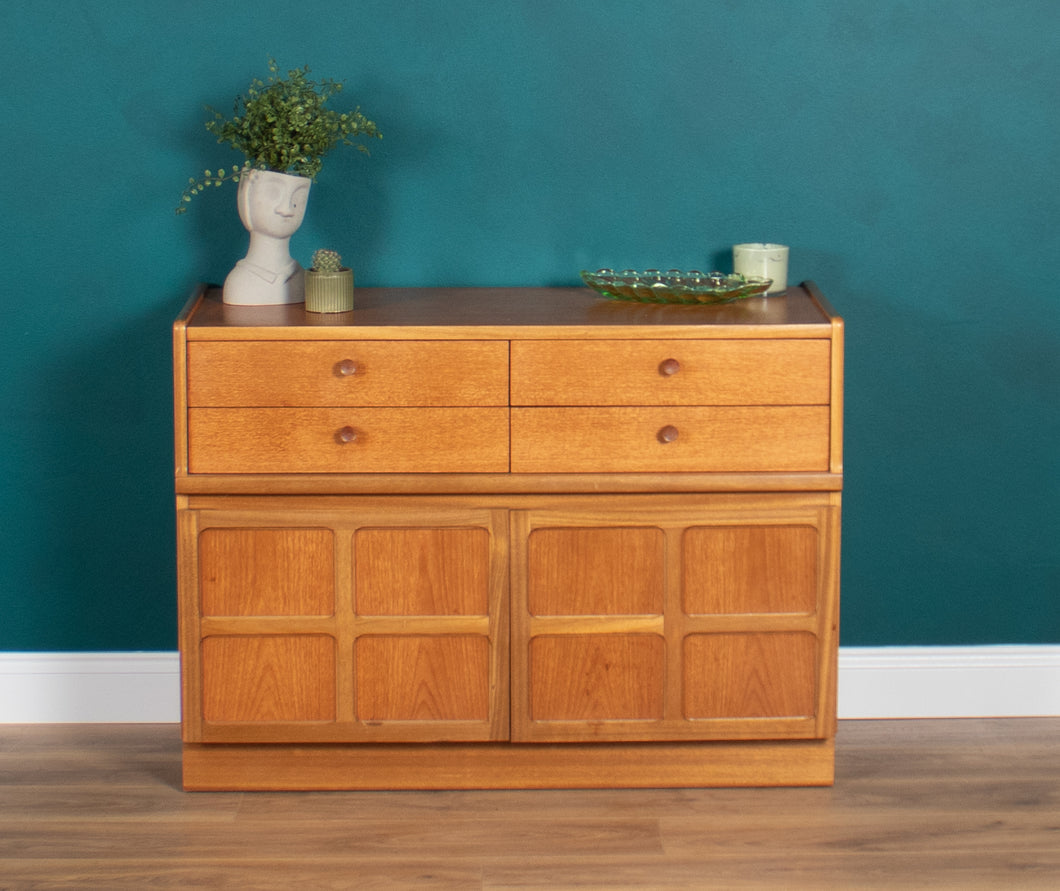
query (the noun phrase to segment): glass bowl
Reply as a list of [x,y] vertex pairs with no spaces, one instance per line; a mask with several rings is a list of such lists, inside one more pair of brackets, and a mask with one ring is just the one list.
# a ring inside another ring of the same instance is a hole
[[719,272],[704,273],[696,270],[686,272],[671,269],[664,272],[650,269],[642,272],[627,270],[616,272],[610,269],[600,269],[595,272],[581,271],[580,276],[588,286],[609,299],[639,302],[707,305],[724,303],[753,296],[764,295],[772,283],[771,279],[736,274],[726,275]]

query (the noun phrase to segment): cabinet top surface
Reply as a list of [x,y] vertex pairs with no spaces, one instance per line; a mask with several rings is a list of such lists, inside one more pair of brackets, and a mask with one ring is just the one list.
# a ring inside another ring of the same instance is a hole
[[306,313],[303,303],[277,306],[233,306],[222,303],[220,288],[206,288],[200,300],[193,300],[176,324],[185,326],[188,340],[272,339],[423,338],[427,339],[677,337],[681,338],[730,337],[829,337],[833,325],[841,324],[811,283],[789,287],[785,296],[755,298],[714,306],[659,305],[608,300],[585,288],[357,288],[353,312],[329,314]]

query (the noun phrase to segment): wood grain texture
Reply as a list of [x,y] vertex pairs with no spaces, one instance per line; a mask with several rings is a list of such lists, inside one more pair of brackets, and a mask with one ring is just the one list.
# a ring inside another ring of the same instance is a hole
[[[367,289],[354,312],[316,319],[296,307],[226,307],[213,292],[198,295],[174,326],[178,427],[188,435],[177,465],[186,769],[191,785],[279,788],[462,784],[597,785],[621,763],[623,784],[829,783],[835,710],[840,479],[836,472],[842,416],[835,411],[841,322],[808,282],[782,297],[716,307],[642,306],[604,301],[584,289]],[[591,762],[603,741],[613,764],[600,771]],[[479,516],[467,529],[455,516],[465,509]],[[550,518],[536,528],[529,516],[538,510]],[[682,495],[657,500],[654,489]]]
[[486,528],[402,528],[363,528],[356,531],[354,542],[355,588],[355,611],[360,616],[424,616],[487,615],[489,608],[490,535]]
[[431,792],[261,793],[181,793],[181,746],[176,725],[8,725],[0,727],[0,888],[74,888],[85,890],[228,888],[286,891],[291,888],[424,888],[469,891],[588,889],[784,888],[789,889],[1054,889],[1060,880],[1058,718],[1042,719],[916,721],[844,721],[839,724],[835,787],[820,789],[630,789]]
[[[826,737],[834,733],[837,564],[832,556],[838,545],[837,508],[829,495],[630,497],[546,499],[512,516],[512,740],[568,743],[628,739],[762,739]],[[639,697],[625,685],[642,683]]]
[[[511,470],[516,473],[745,472],[827,471],[829,456],[829,415],[827,406],[765,406],[671,407],[639,406],[631,407],[591,407],[511,408]],[[660,433],[669,426],[678,432],[673,441],[663,441]]]
[[786,740],[782,742],[760,741],[716,741],[698,744],[642,742],[577,745],[518,744],[501,746],[453,743],[440,747],[402,744],[349,747],[301,747],[282,752],[274,746],[186,746],[183,759],[185,788],[198,791],[354,790],[561,789],[830,785],[833,780],[834,740]]
[[192,293],[172,327],[173,391],[174,472],[177,479],[183,478],[188,474],[187,431],[187,338],[186,333],[188,320],[203,303],[206,289],[201,285]]
[[[490,643],[485,635],[428,635],[360,636],[356,643],[356,698],[358,719],[368,722],[403,721],[437,722],[456,721],[481,721],[484,726],[482,738],[489,739],[487,725],[490,715]],[[434,733],[444,735],[444,731],[436,728]]]
[[616,493],[686,493],[691,491],[708,493],[817,492],[840,491],[843,477],[825,472],[769,473],[720,473],[531,474],[489,473],[465,474],[431,473],[388,474],[384,473],[348,474],[202,474],[177,478],[175,487],[178,495],[196,498],[213,496],[223,492],[227,496],[313,496],[326,492],[333,496],[352,495],[370,496],[389,495],[469,495],[514,497],[530,494],[595,494],[604,491]]
[[193,406],[233,407],[364,406],[472,406],[508,404],[508,342],[397,341],[251,342],[190,342],[187,349],[188,403]]
[[727,525],[723,526],[694,526],[685,531],[682,541],[682,569],[684,581],[684,611],[689,614],[764,613],[811,613],[817,604],[819,534],[814,526]]
[[664,533],[658,527],[614,526],[601,528],[538,528],[531,533],[528,543],[528,611],[535,616],[635,615],[662,614],[665,577]]
[[817,699],[817,680],[818,648],[815,636],[804,632],[744,632],[740,633],[689,634],[684,641],[684,715],[689,719],[742,717],[751,719],[814,716]]
[[191,473],[283,473],[374,472],[389,473],[412,472],[505,472],[509,469],[507,408],[372,408],[190,408],[188,413],[189,459]]
[[198,538],[202,616],[331,616],[335,608],[334,579],[334,535],[331,529],[311,529],[214,528],[204,530]]
[[710,306],[649,305],[606,300],[587,288],[358,288],[355,311],[321,316],[306,313],[301,304],[274,306],[229,306],[222,303],[220,289],[206,289],[201,301],[191,303],[177,322],[186,322],[188,340],[292,340],[291,329],[297,329],[297,340],[373,339],[398,340],[504,340],[512,337],[554,339],[556,326],[562,326],[569,335],[582,339],[639,338],[650,336],[698,339],[731,338],[734,330],[752,337],[831,337],[832,315],[810,290],[811,283],[790,286],[785,296]]
[[530,642],[529,662],[530,720],[534,722],[565,721],[583,722],[610,721],[659,721],[663,716],[665,669],[665,644],[660,635],[612,633],[594,634],[537,635]]
[[[490,740],[508,736],[508,605],[507,516],[503,511],[459,500],[375,499],[214,499],[180,512],[182,550],[180,603],[185,737],[189,742],[252,743]],[[327,656],[316,648],[327,640]]]
[[830,391],[830,340],[656,340],[514,341],[511,348],[511,405],[755,405],[828,404]]
[[843,474],[843,431],[845,398],[844,391],[845,359],[845,322],[835,311],[814,282],[805,282],[803,287],[811,300],[830,321],[831,329],[831,388],[830,399],[831,445],[830,471],[837,474]]
[[322,635],[287,635],[248,636],[209,636],[202,641],[203,719],[209,722],[265,722],[334,721],[336,712],[335,673],[335,644],[332,638]]

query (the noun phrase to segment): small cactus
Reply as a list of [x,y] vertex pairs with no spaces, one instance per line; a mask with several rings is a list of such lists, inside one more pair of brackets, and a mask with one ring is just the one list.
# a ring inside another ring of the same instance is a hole
[[317,271],[322,272],[337,272],[342,268],[341,257],[339,253],[333,250],[321,249],[313,253],[312,264],[312,268]]

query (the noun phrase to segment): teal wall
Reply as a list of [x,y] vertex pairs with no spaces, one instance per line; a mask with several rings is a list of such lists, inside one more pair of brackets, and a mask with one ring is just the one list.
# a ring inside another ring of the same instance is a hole
[[204,103],[225,108],[273,54],[285,68],[309,63],[316,75],[337,77],[386,135],[368,160],[354,152],[333,156],[314,188],[307,221],[291,245],[303,263],[321,242],[340,247],[364,285],[571,285],[581,267],[729,267],[732,242],[770,240],[791,245],[792,279],[814,278],[846,318],[848,335],[843,640],[845,646],[1060,642],[1058,350],[1060,5],[1053,0],[367,0],[141,3],[130,0],[40,0],[0,10],[0,137],[8,183],[0,195],[3,277],[0,337],[0,651],[175,649],[169,325],[197,280],[220,280],[246,247],[230,187],[202,196],[182,218],[172,212],[187,176],[237,159],[203,130]]

